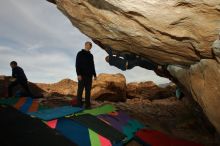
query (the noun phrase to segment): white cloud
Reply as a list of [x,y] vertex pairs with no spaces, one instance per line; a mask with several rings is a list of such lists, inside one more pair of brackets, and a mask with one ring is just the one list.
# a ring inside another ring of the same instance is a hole
[[[8,0],[6,1],[1,1],[0,10],[0,58],[0,74],[10,75],[11,71],[9,64],[10,61],[15,60],[23,67],[30,81],[39,82],[55,82],[65,78],[76,79],[75,67],[75,57],[78,51],[82,49],[85,41],[89,40],[89,38],[79,32],[61,12],[53,5],[43,0]],[[94,55],[97,73],[123,73],[129,82],[134,81],[145,81],[152,80],[159,84],[169,82],[167,79],[160,78],[150,71],[137,67],[129,71],[123,72],[118,69],[107,64],[104,59],[107,54],[97,46],[95,46],[92,52]]]

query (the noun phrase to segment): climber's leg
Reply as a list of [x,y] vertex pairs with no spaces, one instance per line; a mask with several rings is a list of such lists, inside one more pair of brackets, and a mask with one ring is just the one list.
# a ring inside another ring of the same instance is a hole
[[139,66],[146,69],[151,70],[155,70],[159,67],[158,66],[157,64],[145,59],[138,59],[138,66]]
[[128,60],[126,64],[126,69],[131,69],[135,67],[135,66],[139,66],[139,61],[136,59],[132,60]]

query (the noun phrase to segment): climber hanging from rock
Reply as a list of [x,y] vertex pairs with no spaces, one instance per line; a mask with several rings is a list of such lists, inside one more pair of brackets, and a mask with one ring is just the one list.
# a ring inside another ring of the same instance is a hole
[[[151,61],[140,57],[130,53],[117,53],[113,52],[111,47],[103,44],[100,41],[93,39],[94,44],[95,43],[106,51],[109,55],[104,59],[112,66],[114,66],[124,71],[127,70],[134,68],[135,66],[139,66],[146,69],[151,70],[153,70],[158,76],[167,78],[173,81],[175,80],[167,69],[168,67],[168,65],[158,65],[155,63]],[[177,93],[179,93],[178,91]]]
[[[134,68],[136,66],[137,66],[150,70],[154,70],[155,73],[159,76],[168,78],[172,81],[176,81],[175,80],[171,75],[167,69],[167,65],[164,65],[162,66],[152,62],[152,61],[144,59],[140,57],[135,55],[135,54],[124,53],[118,54],[120,53],[115,53],[115,56],[113,53],[111,48],[109,47],[105,49],[109,55],[105,58],[108,63],[112,66],[114,66],[124,71],[127,70]],[[177,88],[175,94],[178,100],[181,100],[184,95],[179,87],[177,85]]]
[[154,63],[149,60],[144,59],[139,56],[134,55],[136,54],[125,53],[121,54],[117,53],[118,54],[113,54],[112,50],[109,46],[106,50],[109,55],[105,58],[106,62],[107,62],[112,66],[114,66],[124,71],[127,70],[134,68],[136,66],[137,66],[150,70],[155,70],[162,69],[162,66],[158,65]]
[[[168,70],[168,66],[171,66],[169,65],[158,65],[149,60],[141,58],[140,56],[136,56],[135,54],[127,53],[117,53],[113,52],[111,47],[107,47],[102,44],[98,41],[97,40],[93,40],[94,42],[102,48],[106,50],[106,52],[110,55],[105,58],[105,60],[112,66],[114,66],[124,71],[127,70],[134,68],[136,66],[137,66],[150,70],[152,70],[159,76],[167,78],[176,83],[177,81],[170,73]],[[181,100],[184,96],[184,95],[181,89],[177,86],[175,93],[176,96],[178,100]]]

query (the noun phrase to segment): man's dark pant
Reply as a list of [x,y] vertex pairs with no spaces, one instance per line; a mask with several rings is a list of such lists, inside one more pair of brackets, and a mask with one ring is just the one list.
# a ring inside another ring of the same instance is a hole
[[132,69],[133,67],[138,66],[149,70],[153,70],[157,68],[157,64],[154,63],[148,60],[140,58],[137,58],[133,60],[129,60],[128,63],[128,69]]
[[31,94],[30,90],[28,86],[28,82],[26,81],[16,81],[18,80],[11,82],[8,87],[8,97],[11,97],[12,96],[13,88],[18,85],[22,85],[20,86],[24,89],[28,96],[32,96],[32,92]]
[[85,88],[85,103],[87,108],[89,108],[91,106],[90,99],[91,93],[92,81],[92,77],[82,76],[82,80],[78,82],[78,89],[77,94],[78,106],[82,107],[83,103],[82,102],[82,97],[83,91]]

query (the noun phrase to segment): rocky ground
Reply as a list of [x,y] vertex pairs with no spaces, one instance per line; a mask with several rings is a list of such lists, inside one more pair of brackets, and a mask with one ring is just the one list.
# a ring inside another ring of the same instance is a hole
[[[92,107],[96,107],[105,104],[113,104],[119,109],[127,112],[133,117],[151,128],[159,130],[176,137],[201,143],[208,146],[216,146],[220,145],[220,138],[215,129],[206,117],[199,105],[194,101],[192,97],[185,97],[181,100],[177,100],[174,93],[176,86],[173,84],[169,84],[165,87],[161,88],[152,82],[132,83],[126,84],[126,81],[123,75],[119,74],[113,75],[105,74],[101,74],[94,83],[92,89]],[[57,83],[51,84],[38,84],[30,83],[31,89],[36,96],[42,95],[41,103],[49,107],[54,107],[66,105],[69,105],[71,100],[76,96],[77,84],[78,83],[69,79],[65,79]],[[3,89],[8,83],[8,77],[0,77],[0,87]],[[129,146],[138,145],[134,143],[130,143]],[[3,91],[1,97],[3,97],[5,93]]]

